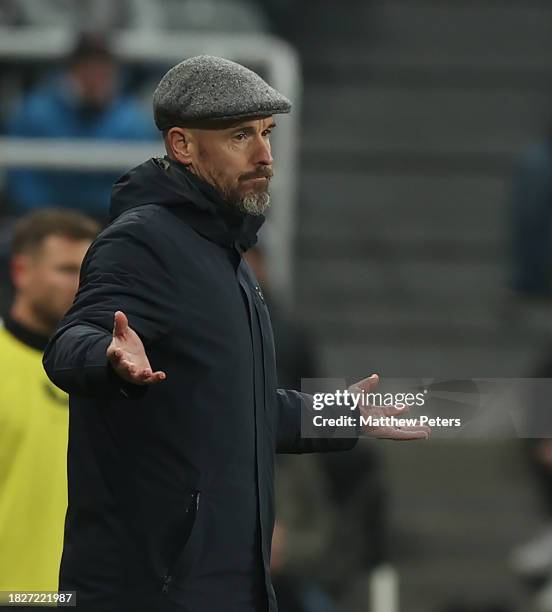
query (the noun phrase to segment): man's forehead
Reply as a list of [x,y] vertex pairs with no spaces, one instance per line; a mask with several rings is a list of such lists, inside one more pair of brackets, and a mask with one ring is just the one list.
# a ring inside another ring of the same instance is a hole
[[251,117],[236,121],[233,125],[229,125],[228,128],[235,128],[249,126],[253,126],[260,123],[263,127],[275,123],[272,114],[271,116]]
[[62,256],[68,253],[78,252],[89,247],[92,241],[88,238],[74,238],[58,232],[46,235],[38,246],[36,253],[41,256]]
[[235,119],[213,120],[197,122],[188,126],[188,127],[196,129],[218,131],[229,130],[247,126],[264,128],[275,123],[272,115],[262,115],[260,116],[255,116]]

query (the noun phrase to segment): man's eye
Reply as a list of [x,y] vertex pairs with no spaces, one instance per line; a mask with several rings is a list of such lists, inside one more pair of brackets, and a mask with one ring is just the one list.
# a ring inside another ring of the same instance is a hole
[[244,133],[239,133],[234,136],[235,139],[240,141],[245,140],[246,136],[246,134]]

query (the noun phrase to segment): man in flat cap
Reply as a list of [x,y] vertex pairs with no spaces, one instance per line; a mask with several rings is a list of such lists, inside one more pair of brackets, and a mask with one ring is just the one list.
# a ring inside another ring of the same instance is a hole
[[[78,609],[91,612],[275,612],[276,603],[269,572],[270,545],[274,521],[274,454],[352,449],[357,438],[302,439],[301,411],[312,409],[307,395],[277,388],[272,329],[263,294],[241,254],[255,243],[269,200],[268,188],[272,172],[270,135],[275,126],[273,115],[290,111],[290,102],[251,71],[225,59],[203,56],[184,61],[165,74],[154,95],[155,120],[164,137],[167,157],[150,160],[127,173],[113,187],[110,224],[99,236],[84,259],[78,296],[46,349],[44,364],[50,379],[70,394],[69,499],[60,582],[61,590],[76,591]],[[409,439],[428,436],[423,427],[412,431],[388,429],[373,430],[372,435]],[[366,391],[378,382],[375,376],[359,383]]]

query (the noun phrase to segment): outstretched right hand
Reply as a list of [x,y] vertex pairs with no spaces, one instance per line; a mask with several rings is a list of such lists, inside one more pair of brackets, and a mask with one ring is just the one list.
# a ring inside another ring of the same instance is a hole
[[146,354],[142,341],[136,332],[129,327],[126,315],[121,311],[116,311],[114,319],[113,338],[111,343],[107,349],[107,357],[115,372],[122,378],[128,382],[141,385],[152,384],[166,379],[166,374],[162,371],[153,372]]

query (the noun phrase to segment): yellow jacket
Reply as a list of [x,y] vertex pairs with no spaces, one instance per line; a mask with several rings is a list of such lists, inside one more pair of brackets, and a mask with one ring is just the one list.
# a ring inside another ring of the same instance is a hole
[[0,386],[0,591],[17,590],[58,590],[58,575],[63,542],[64,521],[67,504],[66,460],[68,427],[68,396],[49,381],[42,367],[42,354],[46,340],[9,319],[0,324],[0,370],[2,374]]

